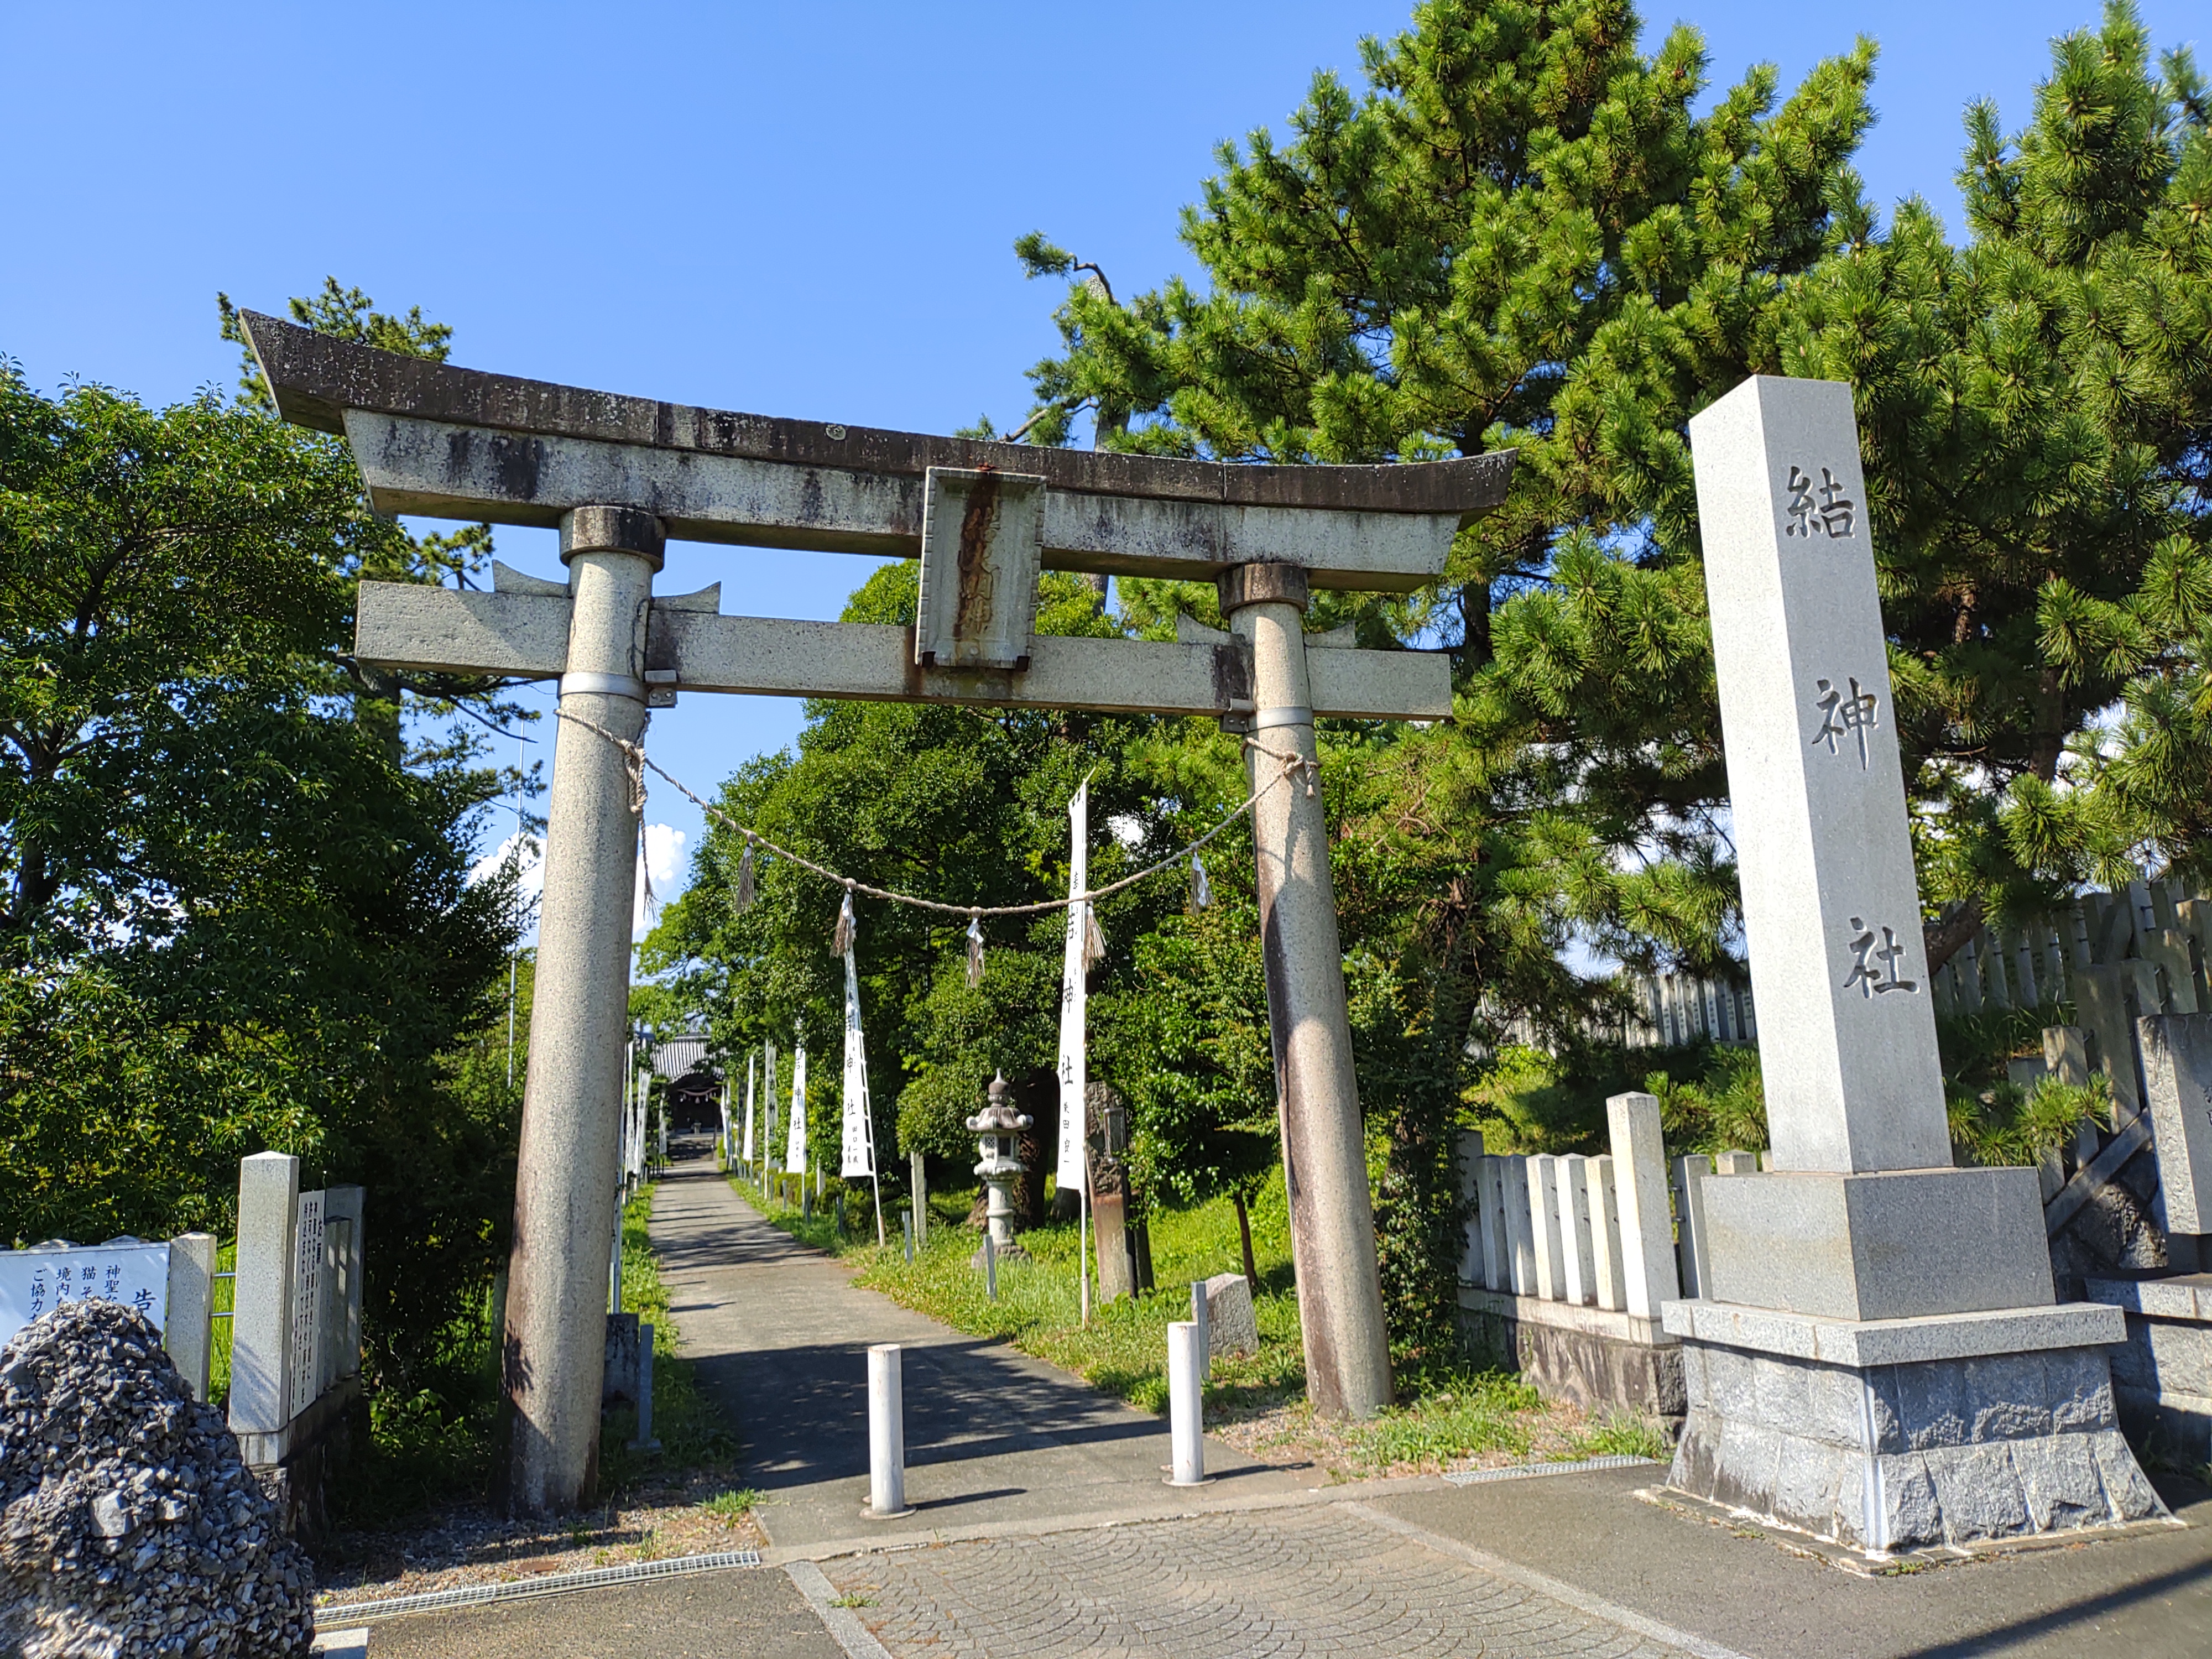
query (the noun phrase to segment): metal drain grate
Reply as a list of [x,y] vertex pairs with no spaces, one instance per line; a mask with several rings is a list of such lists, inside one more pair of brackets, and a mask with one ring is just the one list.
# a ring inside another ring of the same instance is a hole
[[1442,1477],[1449,1483],[1462,1486],[1507,1480],[1639,1467],[1659,1467],[1654,1461],[1639,1455],[1613,1455],[1570,1462],[1516,1465],[1486,1469],[1448,1472]]
[[451,1609],[627,1583],[727,1569],[757,1567],[761,1562],[757,1550],[744,1549],[589,1570],[323,1607],[318,1610],[318,1625],[337,1626],[417,1612]]

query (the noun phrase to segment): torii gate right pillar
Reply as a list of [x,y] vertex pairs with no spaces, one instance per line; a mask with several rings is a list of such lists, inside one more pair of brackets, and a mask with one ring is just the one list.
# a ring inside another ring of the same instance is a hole
[[1322,1416],[1366,1418],[1392,1402],[1393,1391],[1324,809],[1317,788],[1308,793],[1317,752],[1302,623],[1309,597],[1306,571],[1296,565],[1258,563],[1233,567],[1218,579],[1221,608],[1234,632],[1252,646],[1254,738],[1263,749],[1247,750],[1252,788],[1259,793],[1292,754],[1306,763],[1297,779],[1260,793],[1254,808],[1256,879],[1279,1111],[1310,1401]]

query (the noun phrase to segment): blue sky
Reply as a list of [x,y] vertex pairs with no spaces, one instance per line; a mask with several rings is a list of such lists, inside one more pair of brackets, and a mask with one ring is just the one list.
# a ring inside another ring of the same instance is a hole
[[[1125,292],[1193,269],[1174,232],[1220,140],[1283,122],[1321,66],[1358,76],[1358,39],[1407,25],[1407,0],[1127,1],[1110,8],[896,3],[77,7],[0,3],[1,348],[45,389],[77,374],[166,402],[236,378],[235,352],[215,336],[215,291],[270,311],[333,273],[389,307],[416,304],[456,329],[456,362],[721,408],[933,431],[1027,410],[1023,369],[1051,348],[1055,284],[1024,283],[1008,245],[1033,228],[1104,266]],[[2008,128],[2023,120],[2052,34],[2095,21],[2094,0],[2014,0],[2004,6],[1875,0],[1819,7],[1710,0],[1643,8],[1651,39],[1683,16],[1705,32],[1717,87],[1772,60],[1787,86],[1863,31],[1882,44],[1875,127],[1858,162],[1877,203],[1924,194],[1956,225],[1960,111],[1974,96],[1996,96]],[[673,545],[664,591],[723,581],[726,611],[831,617],[868,567],[854,557]],[[747,757],[793,738],[800,706],[777,699],[690,697],[653,723],[656,757],[705,793]],[[2154,0],[2141,9],[2161,48],[2203,35],[2203,0]],[[676,863],[698,841],[698,813],[663,788],[648,811]],[[501,532],[501,557],[556,575],[550,535]]]

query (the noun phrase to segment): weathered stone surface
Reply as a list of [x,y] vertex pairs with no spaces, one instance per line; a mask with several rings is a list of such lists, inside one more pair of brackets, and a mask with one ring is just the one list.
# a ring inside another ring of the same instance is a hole
[[[1043,472],[1057,490],[1234,505],[1455,514],[1483,512],[1502,502],[1512,466],[1510,451],[1416,465],[1253,466],[1097,451],[1066,450],[902,433],[701,409],[476,371],[362,347],[256,313],[245,313],[246,330],[285,420],[340,432],[345,410],[370,410],[549,437],[563,436],[814,469],[921,477],[931,465]],[[516,445],[514,459],[528,465],[530,446]]]
[[1249,1284],[1240,1272],[1211,1276],[1206,1282],[1210,1355],[1248,1356],[1257,1353],[1260,1346],[1255,1313]]
[[2195,1273],[2152,1280],[2089,1279],[2088,1293],[2101,1302],[2124,1310],[2128,1340],[2112,1353],[2112,1402],[2130,1436],[2156,1436],[2175,1455],[2193,1462],[2212,1462],[2212,1275]]
[[1689,1408],[1668,1481],[1673,1487],[1858,1548],[1892,1550],[2117,1524],[2165,1513],[2117,1431],[2100,1351],[2091,1348],[1858,1368],[1777,1353],[1747,1353],[1694,1340],[1684,1344]]
[[2212,1231],[2212,1014],[2195,1012],[2148,1016],[2139,1020],[2140,1046],[2168,1224],[2173,1231],[2191,1235]]
[[1662,1309],[1662,1326],[1668,1334],[1756,1352],[1788,1355],[1848,1366],[1870,1367],[2019,1352],[2083,1348],[2118,1343],[2125,1338],[2125,1319],[2118,1309],[2087,1303],[1881,1321],[1849,1321],[1696,1300],[1668,1303]]
[[1848,1320],[1894,1319],[2051,1304],[2054,1294],[2036,1175],[2027,1169],[1945,1169],[1863,1174],[1807,1173],[1745,1174],[1703,1182],[1709,1300]]
[[1462,1331],[1471,1349],[1519,1370],[1546,1400],[1565,1401],[1592,1412],[1622,1407],[1676,1420],[1684,1413],[1687,1397],[1683,1376],[1683,1348],[1670,1343],[1656,1346],[1577,1328],[1462,1308],[1459,1310]]
[[1840,383],[1757,376],[1706,408],[1690,422],[1717,678],[1765,1094],[1777,1168],[1787,1171],[1924,1170],[1949,1165],[1950,1152],[1934,1018],[1919,933],[1919,906],[1867,501],[1850,387]]
[[113,1303],[66,1304],[21,1329],[0,1354],[0,1651],[32,1659],[88,1659],[88,1656],[179,1656],[190,1659],[259,1659],[307,1655],[313,1634],[313,1571],[304,1554],[281,1531],[276,1510],[244,1466],[219,1411],[194,1401],[152,1326],[134,1310]]

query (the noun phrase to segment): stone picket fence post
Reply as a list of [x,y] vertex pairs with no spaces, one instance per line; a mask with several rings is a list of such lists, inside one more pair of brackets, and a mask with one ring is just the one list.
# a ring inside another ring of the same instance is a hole
[[276,1497],[290,1523],[312,1533],[321,1528],[324,1488],[346,1436],[346,1405],[357,1397],[363,1276],[362,1188],[351,1186],[301,1192],[297,1158],[268,1152],[240,1160],[228,1419],[244,1458]]

